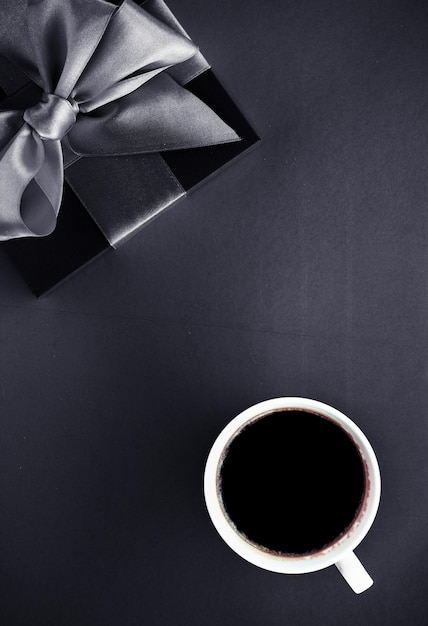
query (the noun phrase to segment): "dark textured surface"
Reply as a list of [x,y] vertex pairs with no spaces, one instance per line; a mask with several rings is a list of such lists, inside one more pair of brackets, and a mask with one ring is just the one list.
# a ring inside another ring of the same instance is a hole
[[[427,626],[428,423],[427,418],[428,351],[427,226],[428,10],[424,2],[255,0],[204,2],[171,0],[171,7],[214,66],[216,73],[263,139],[258,147],[145,229],[122,248],[92,264],[47,297],[36,301],[4,253],[0,251],[0,586],[0,621],[7,626],[102,626],[133,625],[273,626],[400,625]],[[348,414],[368,436],[378,456],[383,482],[381,506],[373,527],[356,552],[375,580],[375,585],[359,597],[350,590],[334,567],[308,575],[285,576],[261,570],[240,559],[222,542],[211,525],[201,496],[204,461],[214,437],[235,414],[255,402],[281,395],[304,395],[327,402]]]

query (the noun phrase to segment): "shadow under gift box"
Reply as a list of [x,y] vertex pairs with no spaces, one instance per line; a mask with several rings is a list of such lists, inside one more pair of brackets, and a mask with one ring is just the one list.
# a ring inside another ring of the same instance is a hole
[[[82,157],[65,170],[64,194],[56,228],[48,237],[15,239],[1,244],[36,296],[44,295],[78,270],[108,250],[119,246],[135,234],[151,220],[169,208],[189,192],[256,144],[259,138],[231,98],[224,89],[201,54],[186,71],[188,75],[197,74],[188,81],[182,81],[185,87],[204,102],[241,137],[241,141],[204,147],[150,154],[113,157]],[[18,100],[24,84],[29,81],[20,71],[4,59],[0,59],[0,98],[17,94]],[[164,3],[158,0],[147,0],[142,6],[176,28],[184,32]],[[36,87],[35,102],[40,97]],[[176,66],[178,72],[184,69]]]

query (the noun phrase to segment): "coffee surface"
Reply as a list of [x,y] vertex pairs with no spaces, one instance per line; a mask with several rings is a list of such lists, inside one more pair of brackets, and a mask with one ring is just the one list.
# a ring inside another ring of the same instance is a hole
[[315,553],[333,542],[352,524],[360,509],[365,491],[365,472],[360,453],[347,433],[333,422],[317,414],[302,410],[288,410],[270,413],[246,426],[229,444],[220,468],[219,485],[221,500],[225,512],[239,533],[252,543],[267,551],[289,555],[298,555]]

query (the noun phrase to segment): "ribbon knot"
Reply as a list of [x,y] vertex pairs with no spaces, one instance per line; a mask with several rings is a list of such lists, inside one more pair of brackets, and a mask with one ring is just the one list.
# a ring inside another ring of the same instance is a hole
[[24,111],[23,120],[35,130],[42,140],[60,140],[69,132],[76,121],[77,115],[79,108],[75,101],[68,100],[53,94],[47,94],[45,93],[38,104]]

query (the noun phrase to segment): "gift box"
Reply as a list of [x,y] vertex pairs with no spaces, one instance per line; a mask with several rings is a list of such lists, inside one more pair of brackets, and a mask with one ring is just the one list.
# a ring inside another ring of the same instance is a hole
[[[198,52],[189,59],[166,70],[183,88],[204,103],[239,136],[239,140],[198,147],[191,147],[106,156],[89,155],[76,158],[72,151],[64,150],[64,185],[61,205],[55,229],[51,234],[41,237],[22,237],[4,241],[0,244],[11,258],[36,296],[45,294],[75,272],[105,252],[120,246],[147,224],[185,196],[189,192],[256,144],[260,138],[222,86],[205,58]],[[9,107],[24,109],[37,104],[41,96],[41,91],[16,64],[0,55],[0,94]],[[147,0],[140,5],[145,11],[181,35],[187,35],[172,13],[162,0]]]

